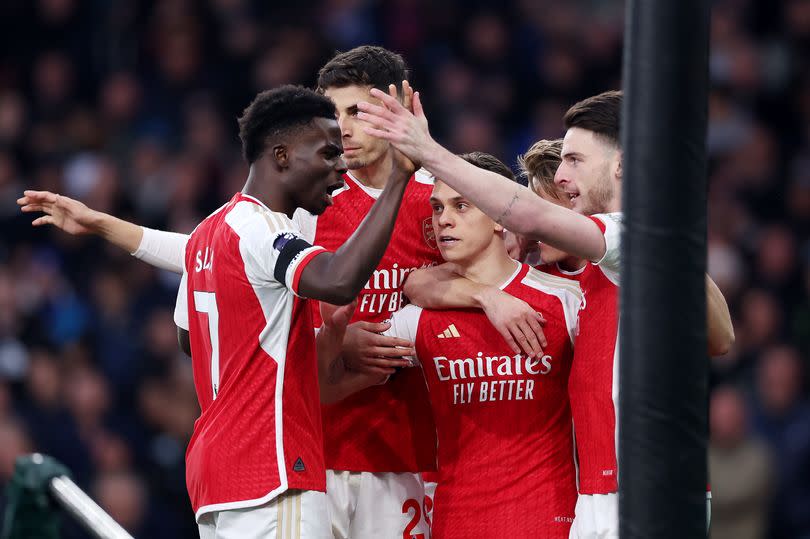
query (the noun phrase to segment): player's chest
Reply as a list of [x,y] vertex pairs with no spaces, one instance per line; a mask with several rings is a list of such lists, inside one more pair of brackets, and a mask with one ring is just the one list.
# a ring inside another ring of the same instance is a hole
[[551,389],[555,393],[564,388],[570,371],[572,350],[566,336],[554,334],[550,340],[550,344],[541,356],[531,358],[521,353],[514,353],[484,316],[466,312],[453,316],[454,311],[445,313],[433,312],[425,319],[421,320],[417,340],[417,351],[434,404],[443,407],[465,407],[483,404],[512,406],[516,403],[540,401],[544,393]]
[[[426,193],[414,188],[407,191],[396,219],[390,241],[384,258],[395,259],[401,265],[415,263],[417,267],[424,265],[425,261],[435,262],[440,258],[432,226],[431,210]],[[335,250],[345,243],[361,224],[375,201],[365,193],[354,193],[348,192],[340,195],[336,200],[334,205],[318,218],[315,234],[315,243],[331,250]]]

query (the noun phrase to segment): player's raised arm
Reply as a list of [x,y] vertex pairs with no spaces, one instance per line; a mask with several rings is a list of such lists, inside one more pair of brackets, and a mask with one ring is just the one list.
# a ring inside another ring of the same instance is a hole
[[382,257],[388,244],[407,183],[416,168],[413,163],[398,152],[392,149],[397,155],[391,174],[384,190],[354,234],[334,253],[324,253],[317,256],[306,266],[301,275],[299,291],[303,296],[336,304],[347,304],[354,299],[366,283]]
[[149,229],[90,208],[78,200],[47,191],[26,190],[23,197],[16,200],[22,212],[41,212],[46,214],[37,218],[32,222],[33,226],[53,225],[71,235],[96,235],[125,250],[148,264],[179,274],[183,273],[183,260],[187,235]]
[[478,168],[450,152],[431,138],[418,93],[413,96],[413,114],[394,98],[377,90],[372,90],[370,95],[383,101],[383,107],[364,102],[359,104],[360,117],[373,126],[365,128],[368,133],[387,140],[412,159],[419,162],[432,173],[462,194],[489,216],[512,231],[549,244],[573,255],[593,261],[601,259],[605,251],[604,239],[600,230],[588,218],[539,198],[527,188],[513,182],[495,173]]
[[460,275],[453,270],[453,264],[449,263],[434,267],[420,269],[410,274],[404,288],[405,295],[416,305],[425,308],[437,310],[463,308],[483,309],[490,321],[516,354],[522,352],[531,358],[541,354],[547,343],[542,327],[545,322],[541,314],[532,309],[527,303],[504,292],[497,287],[474,282]]

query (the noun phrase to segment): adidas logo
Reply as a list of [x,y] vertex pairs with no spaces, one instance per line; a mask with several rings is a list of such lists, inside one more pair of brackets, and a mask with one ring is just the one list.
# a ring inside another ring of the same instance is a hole
[[298,457],[294,464],[292,469],[297,472],[301,472],[305,471],[305,467],[303,461],[300,456]]
[[460,334],[454,324],[450,324],[447,329],[446,329],[441,333],[436,336],[439,338],[459,338]]

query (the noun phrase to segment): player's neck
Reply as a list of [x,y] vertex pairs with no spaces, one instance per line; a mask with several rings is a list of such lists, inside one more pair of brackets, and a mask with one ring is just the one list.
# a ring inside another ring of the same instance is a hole
[[255,162],[250,168],[249,175],[247,180],[241,192],[257,199],[274,212],[283,213],[292,218],[295,208],[285,195],[279,182],[262,181],[258,178],[266,176],[260,171],[258,166]]
[[351,170],[351,174],[361,183],[365,186],[374,189],[384,189],[386,186],[393,167],[393,160],[390,153],[386,153],[381,158],[374,162],[366,165],[365,167]]
[[517,267],[518,263],[509,256],[503,242],[493,241],[488,248],[473,259],[464,263],[458,264],[459,273],[471,281],[482,284],[494,286],[500,286],[513,275]]
[[563,259],[557,263],[558,267],[564,271],[570,272],[577,271],[583,267],[586,263],[586,261],[580,258],[574,256],[570,256]]

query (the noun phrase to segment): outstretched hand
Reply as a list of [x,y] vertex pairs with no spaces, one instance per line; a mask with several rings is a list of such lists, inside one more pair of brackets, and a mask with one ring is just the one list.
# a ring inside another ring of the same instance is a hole
[[53,225],[70,234],[75,235],[91,234],[97,232],[95,225],[97,213],[89,208],[84,204],[74,199],[47,191],[41,191],[25,190],[23,196],[16,201],[23,213],[41,212],[46,214],[37,218],[32,222],[33,226]]
[[370,93],[375,98],[380,100],[382,104],[377,105],[366,102],[358,102],[358,118],[368,123],[363,129],[368,134],[388,141],[416,165],[420,165],[435,143],[431,137],[428,128],[428,123],[423,110],[419,93],[414,91],[407,82],[403,80],[403,104],[398,101],[395,85],[390,85],[388,94],[377,89],[372,89]]
[[[405,172],[408,178],[420,168],[420,164],[409,158],[395,147],[391,146],[390,151],[391,151],[395,167]],[[406,79],[402,82],[403,92],[403,106],[408,110],[412,110],[413,90]],[[389,95],[395,99],[399,98],[396,85],[390,83],[389,88]]]

